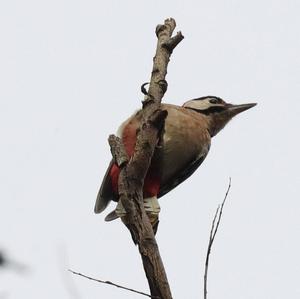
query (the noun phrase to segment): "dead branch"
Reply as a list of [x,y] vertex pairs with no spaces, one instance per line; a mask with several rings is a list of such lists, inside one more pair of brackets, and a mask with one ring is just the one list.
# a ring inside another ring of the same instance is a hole
[[[219,205],[214,216],[212,223],[207,251],[205,265],[204,284],[204,299],[207,299],[207,286],[208,274],[209,260],[212,247],[216,234],[218,230],[222,215],[223,211],[223,208],[228,195],[229,191],[231,187],[231,179],[230,177],[228,187],[223,201],[220,207],[220,205]],[[215,223],[216,221],[217,219],[217,223]]]
[[68,271],[74,274],[88,279],[94,281],[101,283],[106,284],[129,291],[145,296],[152,298],[154,298],[158,299],[160,297],[154,297],[150,295],[143,292],[138,291],[134,289],[130,288],[117,284],[114,283],[110,281],[106,281],[98,279],[96,279],[78,272],[76,272],[70,269],[68,269]]
[[[153,66],[149,89],[143,102],[143,119],[142,124],[137,134],[137,138],[135,151],[129,162],[127,158],[124,158],[124,152],[122,142],[114,137],[110,137],[109,141],[114,159],[121,167],[118,190],[119,192],[119,197],[127,213],[122,219],[129,230],[134,241],[138,246],[152,297],[158,297],[162,299],[171,299],[172,297],[164,267],[149,219],[145,212],[143,202],[143,182],[148,170],[155,148],[159,142],[160,136],[164,126],[164,121],[167,115],[166,111],[161,111],[160,106],[161,100],[167,89],[167,82],[165,79],[167,72],[167,68],[170,56],[173,50],[183,38],[180,32],[173,38],[171,37],[176,25],[174,18],[166,19],[163,25],[158,25],[156,29],[156,34],[158,39],[156,52],[153,62]],[[144,86],[142,91],[146,92]]]

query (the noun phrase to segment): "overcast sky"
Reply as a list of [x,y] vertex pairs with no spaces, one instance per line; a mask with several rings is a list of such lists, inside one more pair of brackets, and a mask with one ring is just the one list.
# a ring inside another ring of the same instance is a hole
[[174,17],[185,38],[172,54],[167,77],[169,88],[163,101],[180,105],[189,99],[206,95],[215,95],[233,103],[258,102],[258,106],[238,116],[213,140],[210,153],[201,167],[191,178],[161,199],[161,220],[157,237],[174,298],[202,299],[204,263],[210,226],[217,205],[222,201],[231,176],[232,186],[212,254],[209,272],[209,298],[254,299],[300,298],[300,219],[299,173],[300,55],[300,1],[274,1],[128,1],[12,0],[0,2],[0,128],[1,144],[0,167],[0,247],[13,259],[27,265],[27,271],[23,273],[8,269],[0,269],[0,297],[12,299],[59,298],[142,298],[137,295],[77,277],[66,272],[67,267],[97,278],[114,281],[142,291],[148,290],[139,255],[127,231],[120,221],[105,223],[103,218],[114,206],[98,216],[93,213],[95,198],[101,181],[111,157],[107,141],[108,135],[115,132],[119,124],[141,105],[140,85],[149,80],[156,43],[155,26],[168,17]]

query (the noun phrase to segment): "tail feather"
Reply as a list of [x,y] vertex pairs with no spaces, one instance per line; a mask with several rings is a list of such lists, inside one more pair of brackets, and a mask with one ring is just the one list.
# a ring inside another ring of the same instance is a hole
[[119,218],[119,217],[114,209],[113,211],[108,214],[105,218],[105,222],[106,220],[107,222],[115,220]]
[[114,198],[112,188],[110,175],[109,175],[111,167],[112,167],[113,163],[113,161],[111,161],[103,179],[101,186],[98,193],[94,209],[95,214],[96,213],[101,213],[107,207],[110,202]]
[[[105,174],[100,188],[97,197],[94,209],[94,213],[100,213],[106,209],[106,208],[112,200],[116,201],[112,187],[112,184],[110,174],[111,169],[114,163],[115,162],[111,161]],[[160,209],[156,196],[144,199],[145,208],[153,228],[154,234],[156,234],[159,223],[158,216]],[[112,221],[121,217],[122,220],[126,225],[126,217],[122,217],[122,215],[127,215],[120,201],[119,202],[116,209],[111,212],[105,217],[105,221]]]

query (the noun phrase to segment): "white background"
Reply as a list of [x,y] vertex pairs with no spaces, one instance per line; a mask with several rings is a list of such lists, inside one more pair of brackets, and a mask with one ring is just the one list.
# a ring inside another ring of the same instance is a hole
[[209,274],[209,298],[264,299],[300,298],[299,185],[300,42],[299,1],[129,1],[11,0],[0,3],[0,136],[1,144],[0,167],[0,247],[13,259],[27,265],[27,270],[21,273],[9,268],[0,270],[0,298],[142,298],[140,296],[69,274],[68,268],[102,279],[106,279],[148,292],[140,258],[125,227],[118,221],[107,223],[103,221],[105,214],[94,215],[93,210],[96,194],[110,158],[107,136],[116,131],[119,124],[141,105],[140,85],[149,80],[156,43],[155,26],[167,17],[174,17],[185,38],[172,55],[167,78],[170,87],[163,101],[180,105],[187,100],[204,95],[215,95],[233,103],[258,102],[258,106],[236,117],[213,141],[210,153],[201,167],[189,180],[161,199],[161,221],[157,237],[174,298],[202,298],[204,262],[210,226],[216,207],[222,201],[231,175],[232,187],[224,212],[223,220],[212,252]]

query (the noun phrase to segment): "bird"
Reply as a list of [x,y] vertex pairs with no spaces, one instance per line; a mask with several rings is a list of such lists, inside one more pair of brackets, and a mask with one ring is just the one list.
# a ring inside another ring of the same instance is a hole
[[[143,192],[144,207],[152,225],[154,233],[156,233],[159,221],[160,206],[157,199],[165,195],[191,176],[202,163],[208,154],[211,144],[211,139],[219,133],[234,116],[255,106],[256,103],[239,104],[237,105],[225,102],[221,97],[211,96],[205,96],[187,101],[181,106],[163,103],[161,105],[161,109],[167,111],[161,145],[155,149],[149,168],[144,181]],[[105,174],[100,188],[97,197],[94,210],[95,213],[102,213],[111,201],[118,202],[115,210],[108,214],[104,220],[111,221],[120,217],[122,219],[127,214],[118,197],[118,179],[120,170],[116,163],[112,160],[109,165]],[[137,135],[137,131],[142,123],[142,110],[139,110],[121,124],[117,134],[121,139],[129,157],[133,156]]]

